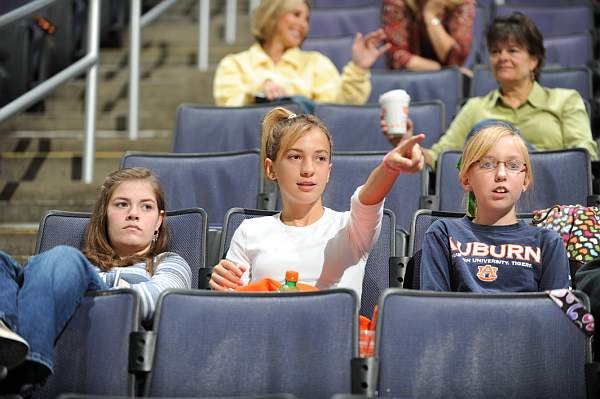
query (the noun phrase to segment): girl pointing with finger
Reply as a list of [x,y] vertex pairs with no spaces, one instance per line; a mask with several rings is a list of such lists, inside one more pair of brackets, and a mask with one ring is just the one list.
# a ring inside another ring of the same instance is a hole
[[415,136],[399,143],[371,173],[364,184],[356,189],[350,201],[350,211],[338,212],[323,206],[322,195],[328,182],[332,165],[332,141],[328,130],[317,117],[310,115],[296,115],[283,108],[275,108],[266,115],[262,125],[262,139],[261,152],[265,174],[269,179],[277,182],[283,205],[281,212],[274,215],[245,220],[235,232],[227,255],[213,270],[210,287],[216,290],[230,290],[267,277],[283,282],[286,269],[298,270],[301,282],[323,289],[341,287],[354,289],[360,296],[366,260],[380,232],[385,197],[391,189],[400,173],[413,173],[422,169],[424,161],[419,144],[425,135]]

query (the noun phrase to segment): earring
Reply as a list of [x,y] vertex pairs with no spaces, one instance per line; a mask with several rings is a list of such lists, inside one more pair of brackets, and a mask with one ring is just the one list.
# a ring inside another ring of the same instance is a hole
[[154,243],[158,240],[158,236],[159,236],[158,230],[155,230],[152,240],[152,243]]

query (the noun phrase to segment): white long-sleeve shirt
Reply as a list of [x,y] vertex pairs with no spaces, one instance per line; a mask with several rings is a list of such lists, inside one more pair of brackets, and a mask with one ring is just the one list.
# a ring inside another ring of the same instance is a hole
[[368,255],[378,238],[380,232],[383,213],[383,202],[373,205],[363,205],[358,198],[359,187],[351,198],[351,211],[339,212],[326,208],[321,218],[309,226],[299,227],[285,225],[280,218],[280,213],[270,216],[244,220],[234,234],[226,258],[238,265],[245,265],[248,269],[241,278],[245,284],[265,278],[270,278],[283,282],[286,270],[298,270],[300,282],[313,285],[320,289],[333,288],[351,288],[361,295],[365,267]]

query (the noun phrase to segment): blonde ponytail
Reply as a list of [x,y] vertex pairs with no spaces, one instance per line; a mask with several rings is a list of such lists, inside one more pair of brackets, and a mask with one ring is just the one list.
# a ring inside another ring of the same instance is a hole
[[278,126],[282,121],[290,119],[290,115],[294,115],[292,112],[282,107],[276,107],[267,113],[262,121],[261,132],[261,164],[264,165],[264,160],[268,158],[275,160],[278,152],[282,133],[281,128]]

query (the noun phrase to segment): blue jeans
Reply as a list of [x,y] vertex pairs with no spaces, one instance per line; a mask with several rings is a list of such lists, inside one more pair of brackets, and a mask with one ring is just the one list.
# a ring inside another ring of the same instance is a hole
[[8,255],[0,250],[0,318],[15,332],[24,338],[31,346],[26,359],[42,364],[52,371],[52,362],[55,341],[77,308],[87,290],[99,290],[108,288],[89,261],[78,249],[67,246],[59,246],[31,258],[27,265],[23,267]]

